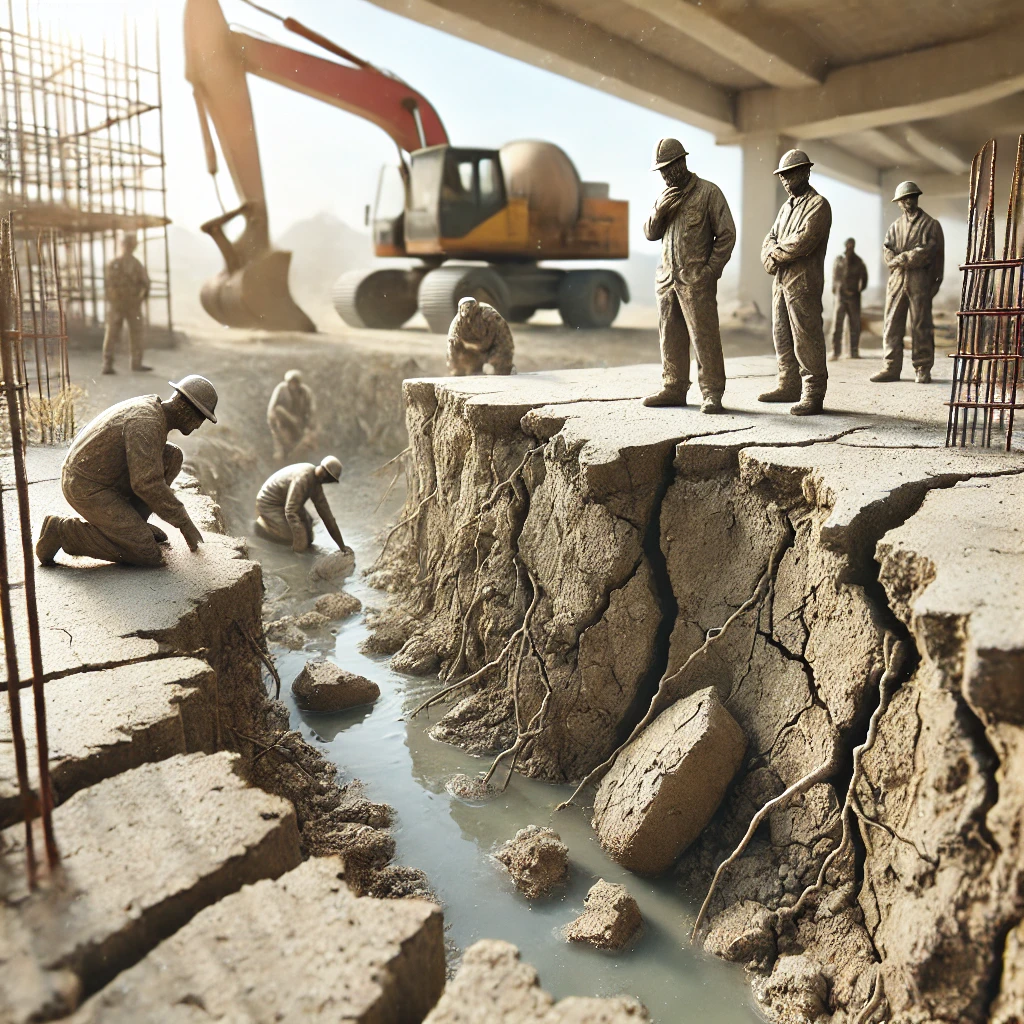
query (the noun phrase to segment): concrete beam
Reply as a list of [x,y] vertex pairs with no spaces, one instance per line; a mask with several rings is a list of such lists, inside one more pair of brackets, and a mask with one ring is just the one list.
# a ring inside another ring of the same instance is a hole
[[725,12],[712,12],[691,0],[623,0],[629,5],[685,34],[709,49],[760,78],[768,84],[782,88],[794,88],[820,84],[824,76],[825,60],[811,40],[792,26],[747,7],[741,15],[731,16]]
[[[805,138],[819,138],[948,115],[1024,91],[1024,65],[1019,57],[1024,46],[1024,25],[1015,25],[969,41],[952,43],[839,69],[829,74],[822,85],[797,89],[758,89],[742,92],[737,99],[737,131],[739,135],[765,131]],[[739,140],[724,136],[723,144]]]
[[953,147],[932,137],[913,125],[906,125],[894,129],[917,154],[949,174],[964,174],[970,170],[971,160],[965,158]]
[[806,151],[815,165],[815,171],[854,187],[876,194],[881,191],[879,168],[861,159],[832,143],[822,139],[798,140],[794,147]]
[[376,6],[667,115],[716,134],[734,130],[734,102],[729,92],[677,67],[634,44],[533,0],[519,0],[514,4],[481,2],[477,0],[371,0]]

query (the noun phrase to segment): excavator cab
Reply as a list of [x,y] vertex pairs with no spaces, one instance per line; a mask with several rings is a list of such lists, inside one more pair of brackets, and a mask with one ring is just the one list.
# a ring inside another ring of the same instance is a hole
[[374,207],[372,234],[375,255],[379,257],[400,257],[405,255],[405,215],[407,200],[406,180],[402,169],[394,165],[384,165],[380,171]]

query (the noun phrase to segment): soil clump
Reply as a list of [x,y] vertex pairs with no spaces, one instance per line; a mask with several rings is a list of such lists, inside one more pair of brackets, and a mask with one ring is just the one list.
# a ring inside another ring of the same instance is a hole
[[547,895],[559,884],[569,877],[568,848],[551,828],[530,825],[520,830],[495,853],[496,859],[506,867],[518,890],[529,899],[536,899]]
[[585,942],[598,949],[621,950],[633,937],[642,926],[642,916],[637,902],[629,893],[625,886],[600,879],[588,892],[583,913],[567,926],[566,937],[569,942]]

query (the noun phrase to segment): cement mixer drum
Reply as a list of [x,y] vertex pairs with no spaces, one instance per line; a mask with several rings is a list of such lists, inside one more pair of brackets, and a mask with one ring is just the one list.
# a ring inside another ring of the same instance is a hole
[[579,218],[581,195],[581,181],[574,165],[566,153],[555,144],[532,140],[510,142],[500,149],[499,157],[508,197],[524,197],[528,200],[531,219],[561,229],[570,228]]

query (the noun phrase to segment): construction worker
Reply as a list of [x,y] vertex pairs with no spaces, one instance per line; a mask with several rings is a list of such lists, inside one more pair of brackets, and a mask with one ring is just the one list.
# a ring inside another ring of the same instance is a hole
[[834,311],[832,335],[832,359],[838,359],[842,356],[844,322],[849,319],[849,356],[854,359],[859,358],[859,341],[861,329],[861,293],[866,289],[868,282],[868,272],[865,264],[855,251],[855,238],[848,238],[845,243],[845,251],[834,260],[832,282],[834,302]]
[[659,308],[659,324],[663,377],[663,390],[644,399],[645,406],[685,406],[690,380],[690,345],[695,351],[702,400],[701,412],[720,413],[726,382],[717,304],[717,283],[731,255],[736,239],[735,225],[725,197],[717,185],[700,178],[686,167],[687,152],[677,139],[660,139],[655,148],[652,171],[660,171],[666,185],[643,229],[649,241],[662,240],[662,252],[655,279]]
[[120,255],[108,262],[105,269],[106,326],[103,344],[103,358],[102,373],[114,374],[115,350],[121,338],[123,326],[127,322],[130,350],[130,364],[132,372],[149,372],[152,368],[143,364],[144,326],[142,315],[142,302],[149,293],[150,283],[145,267],[134,255],[137,242],[134,232],[125,232],[122,238]]
[[256,500],[256,524],[257,532],[274,541],[291,545],[297,554],[306,551],[313,542],[313,521],[304,504],[311,500],[328,532],[341,551],[352,552],[345,543],[323,491],[323,484],[339,482],[343,465],[335,456],[326,456],[317,467],[310,463],[299,463],[287,466],[275,472],[262,486]]
[[316,406],[312,390],[303,383],[300,371],[292,369],[285,374],[284,381],[275,386],[268,406],[267,420],[274,442],[274,460],[286,459],[302,444],[310,445],[315,443],[316,425]]
[[888,228],[883,246],[883,257],[889,271],[886,293],[883,334],[883,369],[870,378],[877,382],[899,381],[902,371],[904,338],[909,313],[913,363],[917,383],[930,383],[934,356],[934,328],[932,316],[932,302],[942,283],[944,267],[944,236],[940,223],[919,208],[920,188],[912,181],[904,181],[897,186],[892,202],[899,203],[903,215]]
[[448,336],[447,361],[449,375],[459,376],[483,373],[484,366],[489,363],[496,375],[508,375],[514,373],[514,343],[511,331],[506,321],[494,307],[470,296],[460,299],[457,312],[451,323]]
[[84,519],[51,514],[44,519],[35,552],[41,565],[51,565],[58,551],[132,565],[159,566],[165,563],[158,545],[169,541],[165,531],[146,521],[153,513],[181,531],[190,550],[196,552],[203,536],[170,486],[182,467],[183,451],[166,440],[171,429],[188,436],[206,420],[216,423],[217,391],[205,377],[190,374],[177,383],[170,382],[176,395],[163,402],[158,395],[141,396],[116,404],[89,422],[75,439],[62,465],[62,489],[65,499]]
[[773,338],[778,362],[778,383],[776,388],[759,396],[761,402],[796,402],[789,411],[795,415],[814,415],[822,412],[827,383],[826,352],[823,324],[824,263],[832,217],[829,203],[808,183],[812,164],[805,152],[793,149],[784,153],[776,171],[788,196],[762,246],[761,257],[766,271],[773,276],[772,305]]

